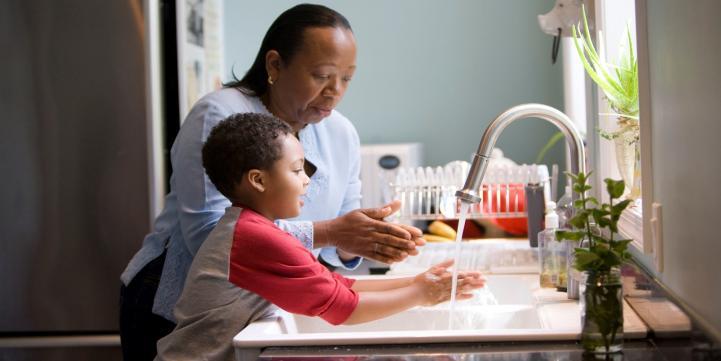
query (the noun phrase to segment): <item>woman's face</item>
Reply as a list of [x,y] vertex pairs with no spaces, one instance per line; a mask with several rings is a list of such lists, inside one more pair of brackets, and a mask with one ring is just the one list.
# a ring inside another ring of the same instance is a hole
[[284,62],[274,50],[269,51],[266,57],[267,70],[274,83],[270,85],[266,104],[272,113],[290,124],[296,132],[306,125],[319,122],[330,114],[343,97],[356,68],[356,47],[352,31],[340,28],[319,27],[305,29],[302,46],[288,63]]
[[300,214],[303,203],[302,197],[305,193],[310,180],[304,170],[304,153],[301,145],[297,139],[292,135],[288,134],[279,139],[282,145],[282,157],[275,161],[271,169],[266,172],[268,173],[265,196],[262,203],[270,219],[280,219],[296,217]]

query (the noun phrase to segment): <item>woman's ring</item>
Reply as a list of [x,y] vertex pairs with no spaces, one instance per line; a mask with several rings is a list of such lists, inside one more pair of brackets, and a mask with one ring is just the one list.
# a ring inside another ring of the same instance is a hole
[[378,248],[379,244],[378,243],[374,243],[374,253],[380,253],[378,252]]

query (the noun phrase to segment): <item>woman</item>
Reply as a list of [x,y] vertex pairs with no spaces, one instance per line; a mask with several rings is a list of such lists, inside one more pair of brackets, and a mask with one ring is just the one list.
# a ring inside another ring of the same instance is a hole
[[382,219],[397,210],[399,204],[393,203],[380,209],[357,210],[360,204],[360,167],[359,140],[353,125],[334,109],[342,98],[355,70],[356,44],[350,25],[342,15],[326,7],[315,5],[298,5],[279,15],[266,34],[254,63],[242,79],[206,96],[194,105],[183,124],[171,150],[173,172],[164,210],[155,221],[154,231],[145,238],[141,250],[133,257],[122,276],[120,325],[124,359],[141,360],[154,358],[157,341],[174,328],[173,308],[180,294],[193,257],[208,234],[230,204],[205,176],[201,160],[201,148],[212,127],[230,114],[245,112],[271,113],[289,124],[303,146],[306,158],[306,172],[311,178],[303,209],[296,221],[279,222],[279,226],[301,240],[307,248],[329,247],[320,251],[320,258],[334,266],[356,267],[362,256],[390,263],[416,253],[415,246],[423,244],[422,233],[417,228],[384,223]]

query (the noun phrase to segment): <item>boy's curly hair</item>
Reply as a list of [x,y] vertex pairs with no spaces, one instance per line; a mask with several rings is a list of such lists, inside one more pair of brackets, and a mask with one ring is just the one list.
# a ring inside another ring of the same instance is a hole
[[282,154],[281,144],[278,139],[282,135],[292,134],[292,129],[288,124],[274,116],[256,113],[238,113],[230,116],[219,123],[212,129],[202,149],[202,160],[206,173],[221,194],[233,201],[235,197],[234,189],[237,184],[241,182],[243,175],[251,169],[270,169],[275,161],[281,158]]

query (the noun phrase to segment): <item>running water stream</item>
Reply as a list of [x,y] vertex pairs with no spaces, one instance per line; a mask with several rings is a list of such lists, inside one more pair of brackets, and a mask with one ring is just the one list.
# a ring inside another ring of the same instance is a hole
[[457,233],[455,242],[454,261],[452,272],[452,286],[450,303],[449,314],[449,323],[448,327],[451,331],[453,328],[454,310],[456,298],[456,292],[458,285],[458,274],[460,259],[462,237],[466,219],[468,210],[470,204],[465,202],[461,202]]

